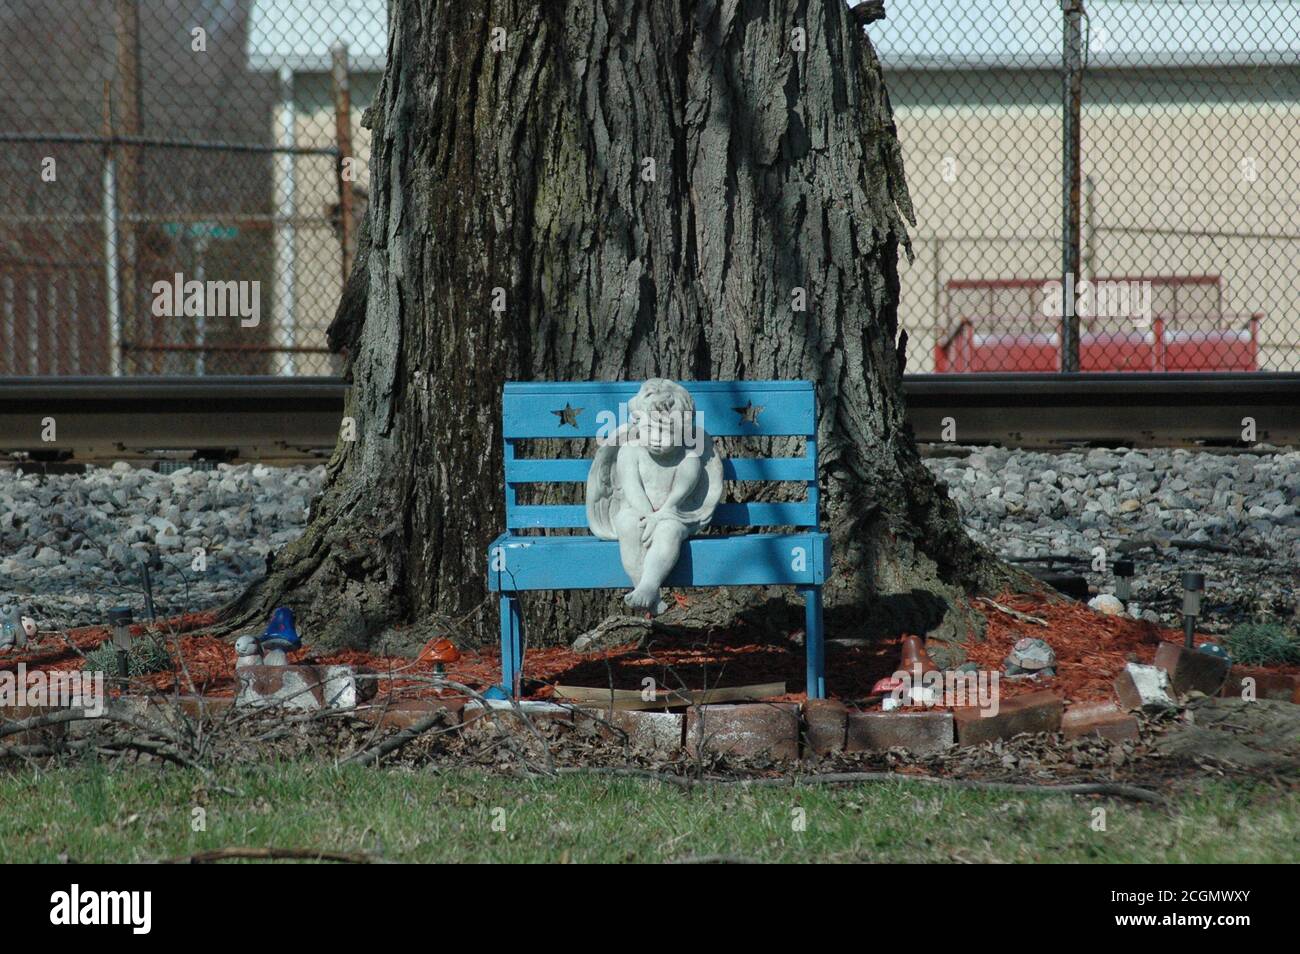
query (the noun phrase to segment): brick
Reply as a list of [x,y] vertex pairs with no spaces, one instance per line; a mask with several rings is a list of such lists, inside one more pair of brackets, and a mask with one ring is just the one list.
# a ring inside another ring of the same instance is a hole
[[1009,738],[1022,733],[1055,732],[1060,728],[1064,705],[1064,699],[1049,689],[1013,698],[1001,700],[995,712],[971,706],[956,708],[953,712],[958,742],[962,745],[977,745],[985,742]]
[[692,755],[709,754],[727,754],[749,757],[764,755],[776,759],[798,759],[799,723],[798,705],[793,703],[756,703],[752,704],[694,706],[687,709],[686,750]]
[[1210,695],[1217,694],[1224,684],[1231,665],[1225,658],[1196,650],[1175,642],[1162,642],[1155,655],[1154,665],[1168,673],[1173,692],[1180,696],[1194,690]]
[[942,752],[954,744],[954,713],[946,711],[906,712],[902,711],[851,712],[848,717],[846,747],[847,752],[881,751],[896,747],[905,749],[914,754],[934,754]]
[[222,715],[233,706],[235,701],[233,697],[218,697],[186,695],[171,699],[166,699],[156,704],[164,707],[170,704],[175,704],[188,717],[192,719],[204,718],[213,719]]
[[848,710],[843,704],[835,700],[821,699],[810,699],[803,702],[802,711],[804,730],[805,754],[826,755],[842,751],[845,747]]
[[620,740],[624,738],[630,747],[643,751],[664,754],[676,754],[682,749],[685,718],[681,712],[671,712],[632,710],[615,710],[601,713],[608,725],[602,727],[606,736]]
[[517,708],[505,700],[489,700],[488,707],[492,710],[490,714],[480,701],[475,700],[466,704],[462,711],[462,724],[472,732],[520,731],[529,732],[520,722],[519,713],[535,724],[550,722],[571,725],[574,721],[574,707],[539,700],[520,700]]
[[1288,674],[1239,668],[1234,666],[1230,671],[1220,692],[1223,697],[1241,697],[1244,679],[1254,679],[1254,691],[1256,700],[1300,701],[1300,674]]
[[1137,738],[1139,734],[1139,726],[1136,718],[1112,702],[1075,704],[1066,709],[1062,718],[1061,729],[1067,740],[1095,734],[1114,741]]
[[1143,709],[1154,710],[1173,707],[1175,703],[1168,693],[1170,687],[1168,673],[1154,666],[1132,663],[1128,663],[1118,676],[1113,684],[1121,706],[1126,710]]
[[464,698],[397,700],[387,704],[381,703],[358,711],[359,717],[383,726],[402,729],[412,727],[435,712],[445,713],[449,725],[457,726],[461,724],[463,711],[467,702]]

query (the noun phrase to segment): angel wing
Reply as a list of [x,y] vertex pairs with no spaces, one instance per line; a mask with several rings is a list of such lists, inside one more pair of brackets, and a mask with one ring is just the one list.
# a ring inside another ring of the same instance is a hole
[[608,540],[616,540],[617,536],[613,521],[617,503],[616,462],[618,451],[631,425],[626,425],[599,443],[588,475],[586,489],[586,509],[589,528],[596,537]]

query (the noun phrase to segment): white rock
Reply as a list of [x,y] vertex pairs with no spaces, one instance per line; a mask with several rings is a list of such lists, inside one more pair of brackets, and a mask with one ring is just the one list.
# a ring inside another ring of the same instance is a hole
[[1169,673],[1152,665],[1128,663],[1125,668],[1125,672],[1137,692],[1140,701],[1139,707],[1145,709],[1155,709],[1172,707],[1176,704],[1170,694]]
[[1110,594],[1101,594],[1089,600],[1088,605],[1091,609],[1107,615],[1120,615],[1124,613],[1124,605],[1118,598]]

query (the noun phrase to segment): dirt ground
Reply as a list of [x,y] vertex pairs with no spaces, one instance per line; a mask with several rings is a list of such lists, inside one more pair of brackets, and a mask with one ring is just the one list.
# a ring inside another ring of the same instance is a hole
[[[695,689],[786,682],[785,700],[804,699],[805,659],[801,632],[773,635],[742,623],[734,628],[680,636],[658,637],[640,646],[626,645],[584,655],[563,647],[528,648],[525,661],[525,696],[536,699],[553,698],[555,685],[641,690],[646,676],[667,689]],[[1057,676],[1028,682],[1001,681],[1003,698],[1048,688],[1062,695],[1067,703],[1112,700],[1114,679],[1127,662],[1151,663],[1161,641],[1182,642],[1182,632],[1121,616],[1104,616],[1075,601],[1048,601],[1028,595],[1006,594],[993,601],[1006,609],[1042,620],[1042,624],[1026,621],[983,601],[976,604],[987,620],[985,639],[964,643],[965,656],[983,671],[999,671],[1013,643],[1025,636],[1044,638],[1058,655]],[[207,634],[215,617],[202,612],[163,622],[158,628],[178,660],[173,670],[136,680],[140,690],[226,696],[234,694],[234,641]],[[828,694],[852,704],[869,696],[873,685],[899,668],[899,639],[829,643],[827,651]],[[351,651],[316,655],[309,645],[290,657],[290,663],[344,663],[368,668],[380,675],[380,693],[412,697],[428,695],[433,666],[427,661]],[[108,638],[104,627],[89,627],[62,634],[43,634],[24,652],[0,656],[0,669],[13,669],[22,661],[29,670],[80,668],[83,654]],[[499,653],[491,649],[465,651],[460,661],[448,667],[447,676],[476,690],[484,690],[499,680]],[[1236,668],[1241,675],[1300,671],[1293,667]],[[1217,642],[1217,637],[1198,634],[1197,641]]]
[[[1160,791],[1189,778],[1223,775],[1275,780],[1288,791],[1300,783],[1300,704],[1200,697],[1178,711],[1141,719],[1141,738],[1115,743],[1093,737],[1066,741],[1059,735],[1026,736],[916,759],[903,751],[836,756],[797,766],[799,773],[881,770],[943,778],[1054,784],[1083,781],[1127,782]],[[527,653],[528,690],[533,698],[551,697],[557,684],[637,689],[648,675],[664,686],[696,688],[785,681],[789,700],[802,699],[804,656],[798,635],[759,639],[742,629],[581,655],[564,648],[538,648]],[[1004,607],[1044,620],[1041,626],[986,605],[987,639],[965,645],[968,657],[982,669],[996,669],[1012,644],[1026,634],[1047,639],[1059,657],[1058,676],[1039,682],[1001,684],[1004,697],[1047,688],[1062,694],[1068,703],[1113,699],[1112,680],[1127,661],[1150,662],[1160,641],[1181,639],[1181,633],[1127,618],[1103,616],[1073,602],[1052,603],[1008,595],[997,600]],[[682,776],[786,774],[796,768],[762,760],[652,756],[628,750],[616,736],[587,719],[573,726],[538,723],[531,734],[460,733],[438,726],[382,758],[382,764],[495,766],[507,770],[545,770],[547,766],[629,766]],[[345,759],[393,734],[356,714],[324,713],[290,718],[271,715],[220,717],[197,733],[204,740],[197,750],[184,749],[195,761],[311,757]],[[232,642],[206,634],[213,617],[198,614],[169,621],[164,629],[178,664],[173,671],[136,679],[133,690],[163,699],[176,693],[228,697],[235,687]],[[827,664],[830,693],[852,704],[866,698],[874,681],[895,671],[898,658],[897,641],[830,647]],[[365,665],[381,675],[377,705],[431,695],[431,663],[348,652],[314,657],[308,647],[290,660]],[[30,669],[78,668],[83,654],[107,637],[100,627],[65,634],[45,634],[24,653],[5,656],[0,666],[9,670],[24,661]],[[447,676],[479,691],[499,678],[495,653],[469,651]],[[126,745],[134,758],[158,757]]]

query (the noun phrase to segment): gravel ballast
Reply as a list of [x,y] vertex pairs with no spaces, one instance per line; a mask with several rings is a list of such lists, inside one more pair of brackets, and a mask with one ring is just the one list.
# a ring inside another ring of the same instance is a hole
[[[159,616],[222,605],[264,571],[266,555],[297,538],[306,526],[308,505],[324,481],[324,466],[279,468],[260,465],[219,465],[213,470],[180,469],[167,474],[119,463],[107,468],[88,468],[84,474],[36,475],[0,468],[0,602],[17,601],[29,607],[44,629],[101,623],[109,606],[130,605],[141,619],[145,602],[139,563],[152,549],[160,558],[151,573]],[[196,548],[202,548],[206,569],[196,569]]]
[[[1049,555],[1072,557],[1083,575],[1103,593],[1114,590],[1110,572],[1093,572],[1094,547],[1104,547],[1107,563],[1128,556],[1136,561],[1135,600],[1168,623],[1176,619],[1179,573],[1198,569],[1208,576],[1204,628],[1213,632],[1253,615],[1289,616],[1295,611],[1300,560],[1300,452],[1241,453],[1108,449],[1058,453],[948,447],[931,449],[925,464],[949,489],[971,534],[1005,557],[1020,560]],[[219,464],[214,470],[180,469],[167,474],[122,463],[77,474],[25,474],[20,466],[0,469],[0,603],[21,602],[47,629],[101,623],[109,606],[125,604],[142,613],[145,605],[137,562],[152,549],[162,561],[153,571],[155,599],[162,615],[209,608],[225,603],[263,571],[267,554],[298,538],[306,524],[309,504],[322,484],[325,468]],[[195,549],[203,548],[207,569],[194,570]]]

